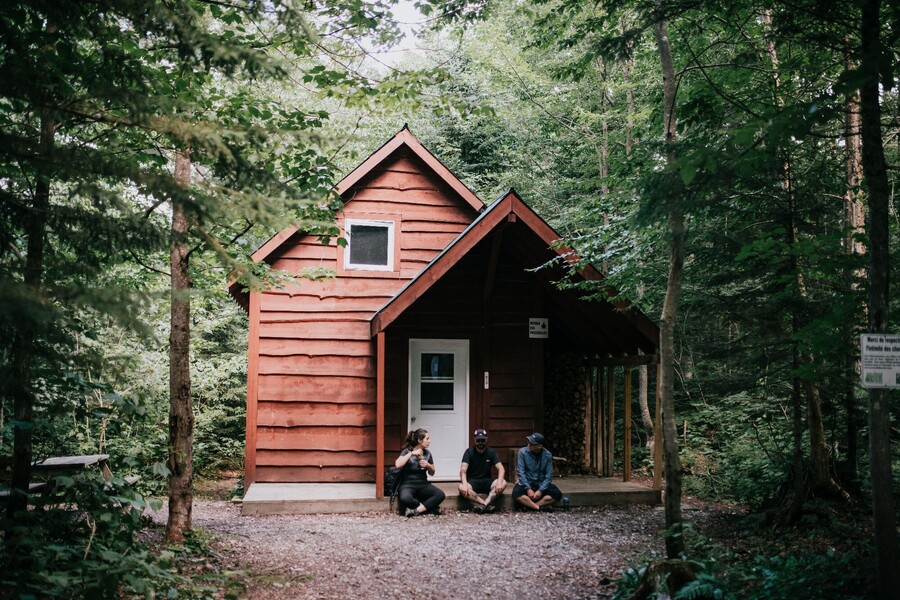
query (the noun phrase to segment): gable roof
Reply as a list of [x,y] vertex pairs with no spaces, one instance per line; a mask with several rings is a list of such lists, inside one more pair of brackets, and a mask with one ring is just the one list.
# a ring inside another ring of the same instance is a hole
[[[557,245],[561,237],[511,189],[492,204],[395,296],[372,317],[370,331],[373,336],[385,329],[396,320],[470,251],[491,234],[510,223],[516,223],[524,235],[518,245],[519,254],[528,256],[536,266],[560,258],[571,266],[581,259],[569,248]],[[608,300],[581,300],[576,292],[560,290],[553,291],[561,303],[584,314],[591,325],[603,330],[611,341],[605,345],[616,353],[632,353],[639,349],[647,353],[655,352],[659,337],[658,327],[646,316],[623,299],[616,299],[619,293],[608,285],[605,289]],[[580,267],[579,276],[585,280],[601,282],[606,278],[590,264]]]
[[[355,186],[396,151],[405,147],[426,164],[439,179],[458,195],[461,200],[477,212],[484,211],[486,204],[458,178],[413,135],[406,123],[398,132],[337,183],[336,190],[345,202]],[[252,261],[257,262],[264,260],[274,253],[295,234],[301,231],[299,227],[292,225],[283,229],[268,240],[252,254]],[[246,309],[248,305],[248,300],[235,280],[228,284],[229,293]]]

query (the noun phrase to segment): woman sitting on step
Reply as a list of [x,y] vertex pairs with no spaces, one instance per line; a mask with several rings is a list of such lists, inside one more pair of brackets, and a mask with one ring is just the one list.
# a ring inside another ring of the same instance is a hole
[[394,465],[402,471],[402,482],[400,486],[398,495],[403,505],[407,506],[405,516],[410,517],[417,516],[429,511],[433,514],[439,514],[439,506],[445,498],[445,493],[434,485],[428,482],[428,475],[434,475],[435,469],[432,454],[428,449],[431,442],[430,435],[427,430],[419,428],[408,433],[403,450]]

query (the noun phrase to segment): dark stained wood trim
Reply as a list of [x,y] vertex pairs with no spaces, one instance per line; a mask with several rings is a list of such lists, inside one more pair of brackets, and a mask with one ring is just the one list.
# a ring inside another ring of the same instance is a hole
[[605,475],[609,477],[613,477],[614,461],[615,439],[615,374],[613,366],[606,366],[607,380],[607,407],[608,411],[607,420],[607,441]]
[[605,423],[605,417],[607,413],[607,391],[605,385],[605,368],[597,363],[598,408],[597,422],[598,432],[598,449],[597,453],[598,461],[597,468],[598,472],[604,476],[608,476],[606,458],[606,439],[607,433]]
[[[389,325],[445,274],[479,242],[495,228],[509,213],[508,202],[506,207],[495,206],[461,238],[433,262],[427,270],[422,273],[402,290],[399,294],[374,317],[371,323],[371,333],[373,337]],[[505,199],[497,202],[505,203]]]
[[[545,392],[544,388],[545,362],[545,340],[540,338],[532,339],[533,383],[533,392],[535,401],[534,414],[536,431],[544,431]],[[539,289],[535,289],[533,296],[533,310],[537,316],[543,316],[545,312],[544,293]]]
[[647,354],[645,355],[638,355],[614,357],[602,357],[597,359],[597,364],[603,366],[615,366],[634,367],[644,365],[659,364],[659,354]]
[[383,498],[385,459],[385,387],[386,365],[386,351],[385,334],[383,330],[376,335],[376,370],[377,374],[376,391],[376,470],[375,474],[376,488],[376,498]]
[[624,367],[624,406],[623,423],[624,427],[623,434],[623,481],[627,482],[631,480],[631,438],[632,426],[631,422],[632,408],[632,372],[630,367]]
[[244,478],[246,487],[256,481],[257,418],[258,389],[259,379],[259,338],[260,302],[260,293],[254,291],[250,296],[249,321],[248,365],[247,386],[246,429],[245,460],[245,473]]
[[489,305],[496,275],[497,265],[503,237],[506,225],[502,225],[492,234],[490,257],[485,279],[483,298],[483,303],[485,314],[489,309]]

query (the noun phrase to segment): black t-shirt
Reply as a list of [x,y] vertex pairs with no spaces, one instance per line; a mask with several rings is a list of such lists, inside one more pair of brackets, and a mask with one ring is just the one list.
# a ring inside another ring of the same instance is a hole
[[491,468],[500,461],[499,457],[494,449],[487,446],[484,453],[478,453],[475,447],[470,447],[465,452],[461,461],[468,464],[467,473],[467,479],[473,480],[480,479],[492,479]]
[[[416,459],[412,457],[403,468],[404,478],[404,482],[423,482],[427,481],[427,470],[421,467]],[[434,465],[433,457],[429,450],[424,450],[423,454],[423,458]],[[412,451],[407,448],[401,452],[401,456],[408,454]]]

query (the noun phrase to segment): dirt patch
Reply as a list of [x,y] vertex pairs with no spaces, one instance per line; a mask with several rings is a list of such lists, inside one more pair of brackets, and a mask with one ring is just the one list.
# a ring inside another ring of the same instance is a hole
[[[651,548],[662,553],[661,531],[665,522],[661,507],[646,506],[583,508],[549,514],[506,512],[486,516],[448,510],[440,516],[426,516],[407,519],[384,511],[341,515],[241,516],[238,506],[228,502],[198,501],[193,510],[193,524],[217,535],[214,549],[226,567],[240,572],[248,587],[248,598],[261,599],[397,598],[403,596],[423,598],[521,598],[608,599],[614,594],[614,581],[635,557]],[[688,510],[685,519],[701,531],[709,520],[724,516],[716,511]],[[164,509],[156,519],[165,519]]]

